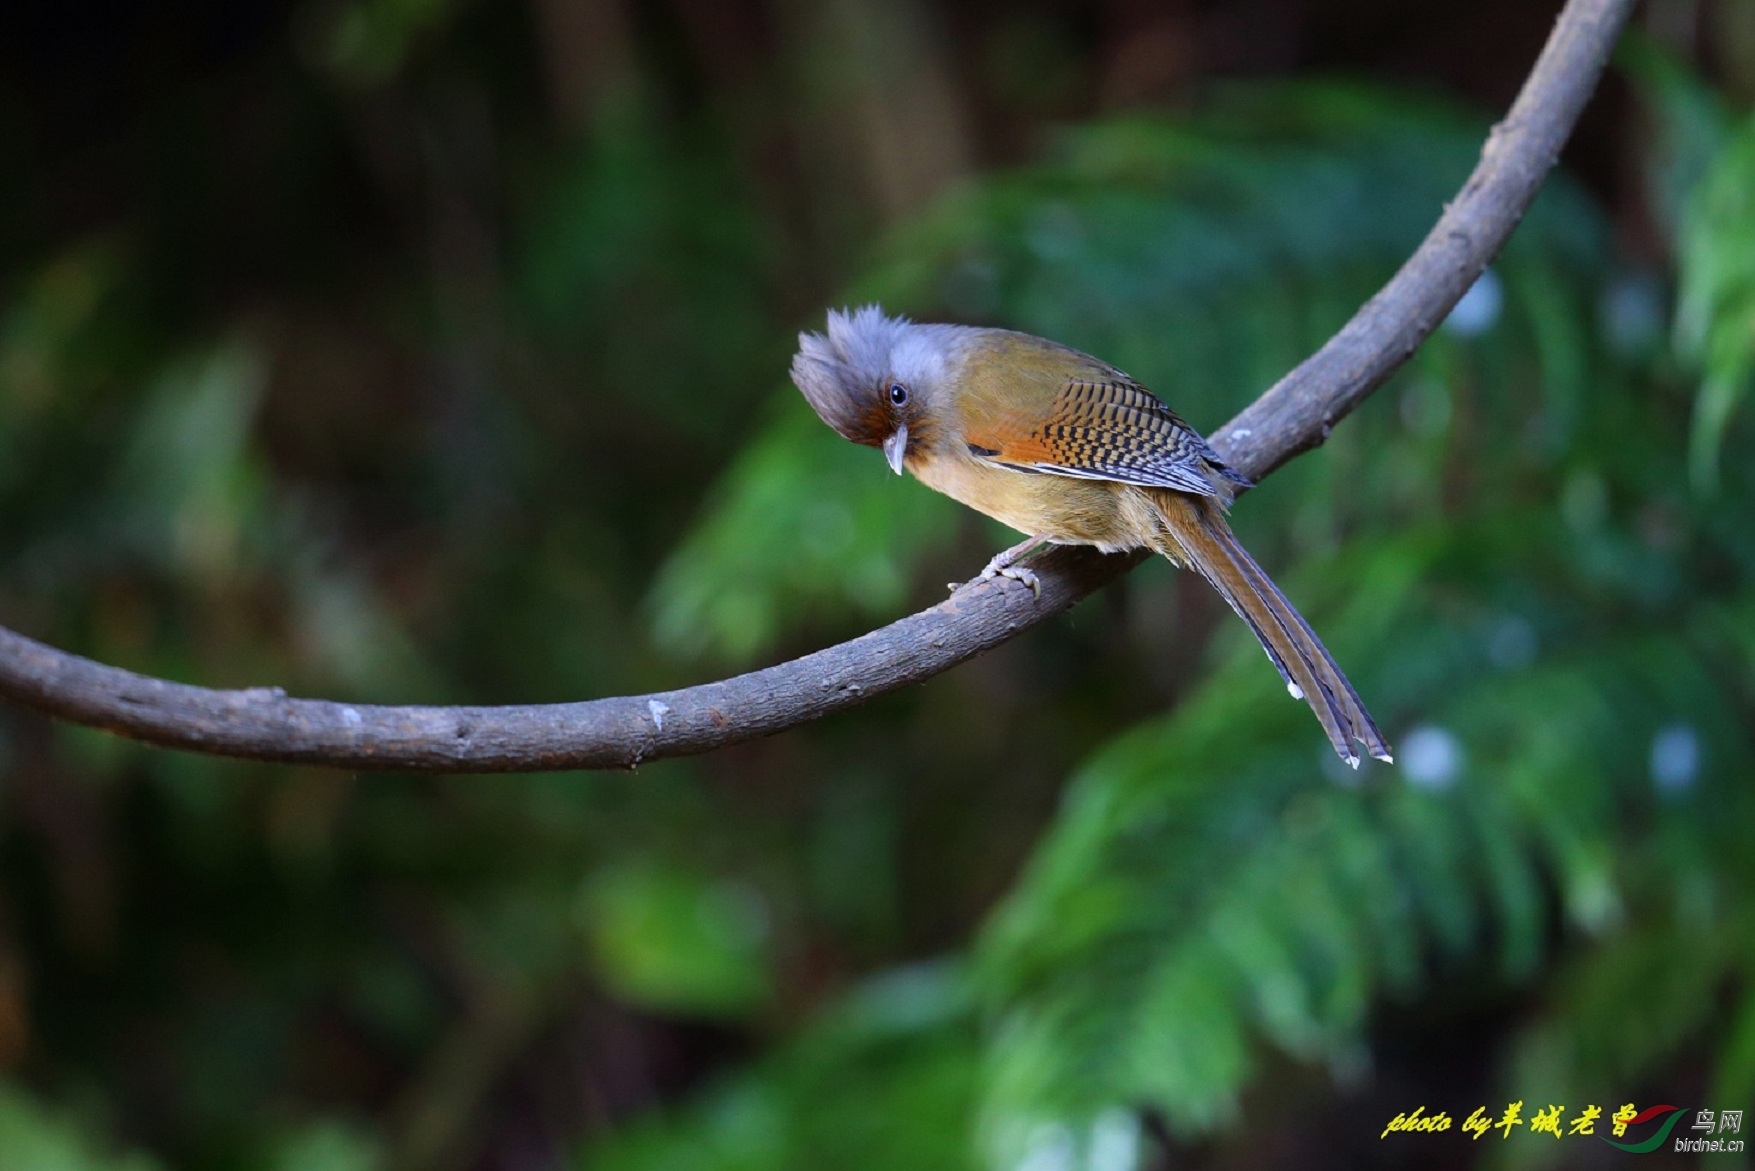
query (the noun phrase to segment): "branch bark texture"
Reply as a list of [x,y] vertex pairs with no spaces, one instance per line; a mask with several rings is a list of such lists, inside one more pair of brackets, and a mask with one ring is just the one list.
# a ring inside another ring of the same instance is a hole
[[[0,627],[0,696],[49,715],[165,746],[237,757],[368,770],[486,772],[635,767],[643,761],[697,753],[781,731],[940,673],[1063,611],[1144,559],[1144,554],[1103,556],[1090,549],[1060,548],[1030,563],[1041,581],[1040,597],[1006,579],[963,587],[945,602],[840,645],[734,678],[668,692],[560,704],[482,707],[374,706],[292,698],[273,688],[220,691],[151,678],[74,656]],[[1436,327],[1498,252],[1538,191],[1593,90],[1633,0],[1570,0],[1507,117],[1492,129],[1475,170],[1415,253],[1331,340],[1210,438],[1226,461],[1256,481],[1325,439],[1335,424],[1392,375]]]

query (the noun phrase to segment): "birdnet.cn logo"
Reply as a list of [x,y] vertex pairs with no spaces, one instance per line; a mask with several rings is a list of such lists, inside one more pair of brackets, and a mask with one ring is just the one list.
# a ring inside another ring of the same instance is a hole
[[1509,1140],[1515,1130],[1527,1136],[1543,1136],[1557,1140],[1595,1138],[1628,1153],[1647,1153],[1663,1149],[1687,1153],[1740,1153],[1746,1149],[1740,1136],[1744,1113],[1743,1109],[1698,1109],[1687,1123],[1688,1109],[1666,1103],[1640,1108],[1630,1102],[1607,1114],[1602,1106],[1589,1103],[1569,1113],[1564,1105],[1550,1103],[1533,1108],[1526,1119],[1524,1100],[1518,1100],[1495,1112],[1485,1105],[1477,1107],[1458,1125],[1447,1111],[1429,1113],[1424,1105],[1393,1117],[1379,1137],[1387,1141],[1391,1135],[1432,1135],[1455,1130],[1458,1136],[1477,1141],[1495,1133],[1500,1140]]

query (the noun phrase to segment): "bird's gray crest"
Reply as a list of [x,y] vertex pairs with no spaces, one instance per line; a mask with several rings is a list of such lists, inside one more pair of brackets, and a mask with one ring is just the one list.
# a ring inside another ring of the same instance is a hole
[[897,350],[915,327],[906,317],[890,317],[878,305],[867,305],[851,311],[829,311],[826,334],[802,332],[791,369],[792,379],[818,415],[842,435],[857,442],[875,444],[883,437],[870,435],[874,397],[896,373],[894,366]]

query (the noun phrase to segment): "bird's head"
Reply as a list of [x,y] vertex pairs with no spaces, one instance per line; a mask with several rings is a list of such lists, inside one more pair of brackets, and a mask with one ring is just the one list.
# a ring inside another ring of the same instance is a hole
[[917,324],[905,318],[887,316],[878,306],[870,305],[851,311],[829,311],[826,334],[803,333],[790,371],[794,382],[819,416],[847,440],[882,449],[892,469],[899,474],[909,454],[922,451],[933,441],[949,389],[947,385],[964,344],[962,327]]

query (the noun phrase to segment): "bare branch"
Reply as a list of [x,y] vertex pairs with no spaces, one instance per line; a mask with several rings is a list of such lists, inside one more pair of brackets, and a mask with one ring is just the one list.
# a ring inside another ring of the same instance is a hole
[[[717,682],[658,694],[549,705],[482,707],[371,706],[289,698],[274,689],[219,691],[146,677],[73,656],[0,627],[0,696],[56,717],[167,746],[230,756],[358,769],[481,772],[635,767],[643,761],[702,752],[777,732],[927,679],[1058,614],[1142,560],[1144,555],[1104,557],[1088,549],[1058,549],[1031,564],[1041,581],[1041,598],[1007,580],[966,587],[938,605],[851,641],[782,664]],[[1590,95],[1633,0],[1570,0],[1507,118],[1492,130],[1474,172],[1419,248],[1388,283],[1329,342],[1213,436],[1212,443],[1230,464],[1258,480],[1300,452],[1321,444],[1333,426],[1398,369],[1441,321],[1501,248],[1544,180]]]

